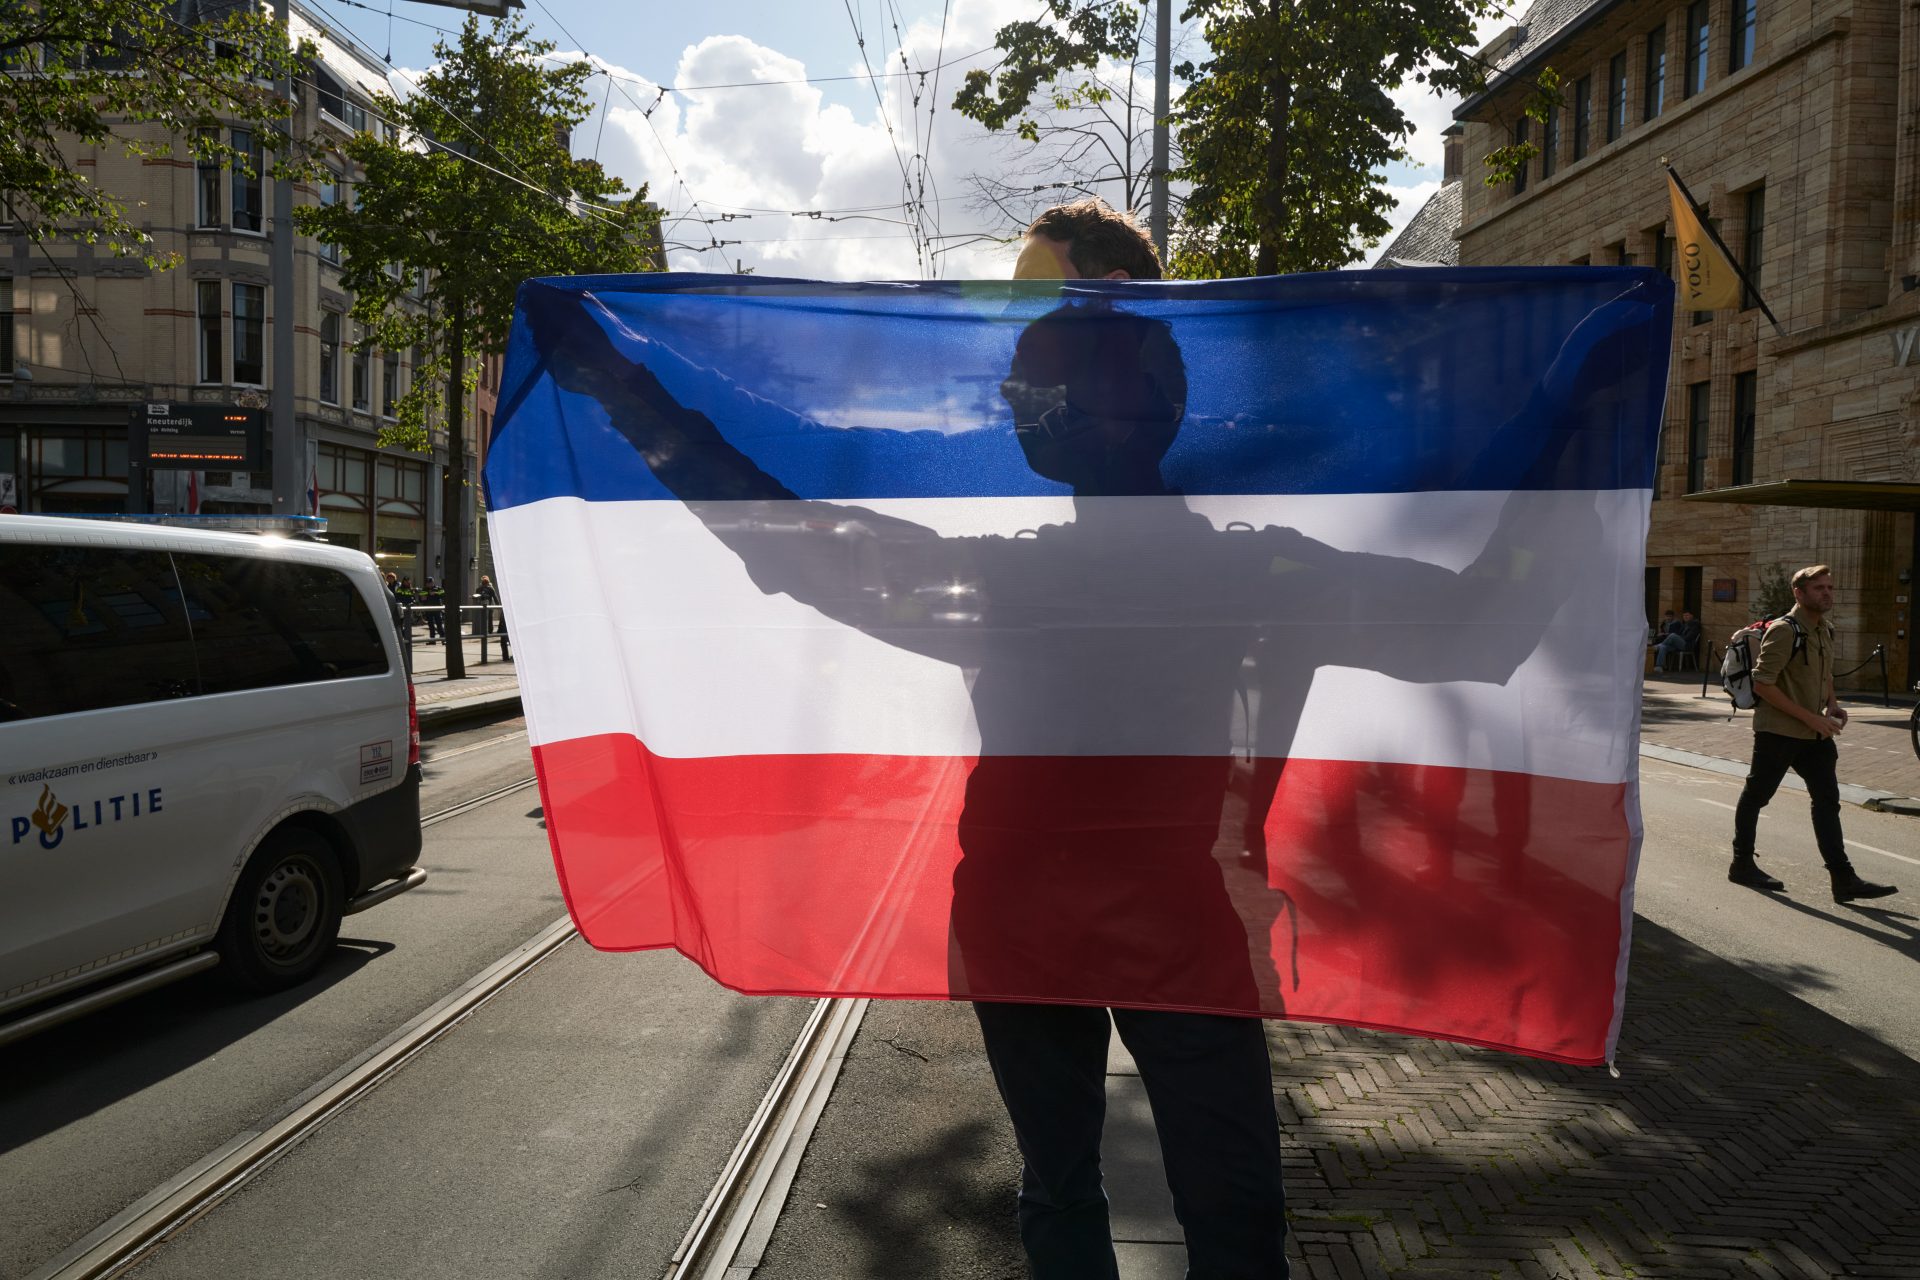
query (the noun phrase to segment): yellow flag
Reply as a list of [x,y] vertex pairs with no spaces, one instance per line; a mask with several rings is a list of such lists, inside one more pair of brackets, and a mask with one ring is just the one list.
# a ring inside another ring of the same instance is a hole
[[1741,281],[1732,263],[1704,227],[1670,171],[1669,190],[1676,245],[1676,271],[1682,304],[1689,310],[1704,311],[1737,307],[1741,298]]

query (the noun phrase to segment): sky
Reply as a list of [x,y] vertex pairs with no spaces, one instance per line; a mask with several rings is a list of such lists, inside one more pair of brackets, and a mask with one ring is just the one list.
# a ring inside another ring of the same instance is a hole
[[[1002,24],[1041,13],[1041,0],[712,0],[635,6],[611,0],[527,0],[522,16],[562,57],[585,58],[603,72],[587,85],[596,110],[573,132],[575,154],[597,157],[611,172],[665,207],[670,266],[677,270],[731,271],[825,279],[996,278],[1008,274],[1017,247],[996,242],[1012,225],[979,203],[976,175],[1010,176],[1022,168],[1026,145],[963,119],[949,107],[965,70],[994,62],[993,34]],[[392,81],[400,93],[433,61],[432,42],[461,21],[460,10],[412,0],[301,0],[327,23],[396,68]],[[1396,233],[1440,183],[1441,137],[1452,107],[1418,84],[1396,95],[1417,128],[1408,145],[1413,159],[1386,169]],[[908,189],[925,201],[918,237],[901,205]],[[1200,52],[1197,32],[1175,30],[1175,58]],[[1485,38],[1509,20],[1486,23]]]

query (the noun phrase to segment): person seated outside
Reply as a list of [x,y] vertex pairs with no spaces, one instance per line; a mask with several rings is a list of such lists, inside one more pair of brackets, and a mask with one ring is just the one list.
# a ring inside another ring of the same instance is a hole
[[1677,671],[1679,657],[1684,654],[1697,654],[1698,644],[1701,634],[1701,626],[1690,611],[1685,611],[1677,624],[1672,624],[1655,649],[1654,668],[1657,673],[1666,670],[1668,662],[1672,662]]

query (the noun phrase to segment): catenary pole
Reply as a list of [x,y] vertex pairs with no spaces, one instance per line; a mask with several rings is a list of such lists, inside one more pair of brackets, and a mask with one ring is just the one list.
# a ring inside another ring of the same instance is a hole
[[[293,182],[283,174],[274,178],[270,245],[271,321],[271,383],[269,391],[269,424],[273,455],[271,478],[274,516],[309,515],[304,498],[306,471],[305,451],[295,416],[295,343],[296,310],[294,269]],[[290,37],[289,0],[274,0],[275,23]],[[280,84],[280,90],[291,107],[295,103],[292,71]],[[297,113],[289,118],[286,133],[290,141],[297,123]],[[289,156],[276,153],[276,162],[284,162]]]
[[1168,194],[1170,63],[1171,0],[1156,0],[1154,122],[1151,187],[1150,232],[1156,249],[1164,262],[1168,251]]

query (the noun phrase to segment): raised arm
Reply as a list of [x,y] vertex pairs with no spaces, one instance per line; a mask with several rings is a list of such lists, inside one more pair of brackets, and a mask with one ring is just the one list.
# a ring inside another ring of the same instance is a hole
[[[950,630],[898,626],[898,604],[923,583],[965,581],[970,570],[968,540],[947,540],[921,525],[851,504],[803,499],[731,442],[708,416],[681,405],[642,360],[629,355],[607,330],[620,323],[593,298],[549,289],[528,289],[522,298],[523,312],[554,382],[565,391],[594,398],[663,486],[739,557],[751,578],[764,593],[789,595],[834,619],[872,633],[893,644],[949,659]],[[621,330],[628,346],[644,351],[649,344],[642,336]]]

